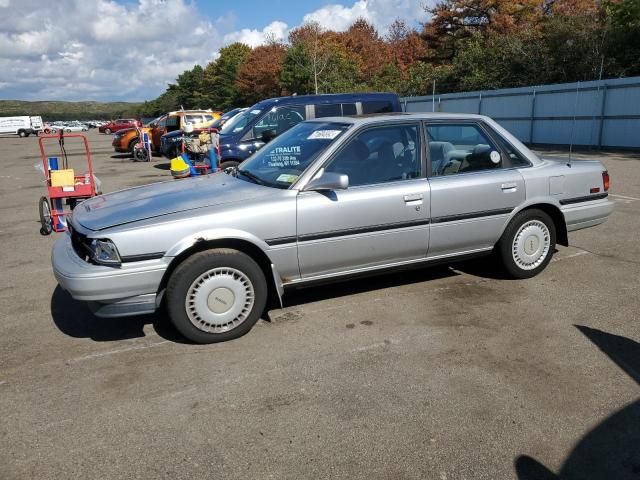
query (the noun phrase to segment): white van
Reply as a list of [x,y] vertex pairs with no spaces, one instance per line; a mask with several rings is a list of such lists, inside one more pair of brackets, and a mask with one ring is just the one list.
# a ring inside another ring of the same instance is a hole
[[42,129],[43,125],[42,118],[39,116],[14,116],[10,117],[0,117],[0,134],[15,134],[21,137],[27,137],[31,134],[37,134]]

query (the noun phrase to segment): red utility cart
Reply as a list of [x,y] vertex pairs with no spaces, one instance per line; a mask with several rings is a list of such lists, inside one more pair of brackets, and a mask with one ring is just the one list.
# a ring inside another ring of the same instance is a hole
[[[87,138],[81,134],[64,134],[61,130],[59,135],[44,135],[39,138],[39,143],[48,195],[40,198],[39,207],[41,227],[40,231],[41,235],[49,235],[52,231],[59,232],[67,231],[67,217],[80,201],[96,195],[95,179],[93,172],[90,152]],[[86,156],[86,165],[82,166],[80,170],[73,169],[69,164],[69,160],[65,147],[65,140],[72,138],[81,139]],[[59,146],[59,156],[48,155],[45,150],[45,144],[53,145],[55,140]]]

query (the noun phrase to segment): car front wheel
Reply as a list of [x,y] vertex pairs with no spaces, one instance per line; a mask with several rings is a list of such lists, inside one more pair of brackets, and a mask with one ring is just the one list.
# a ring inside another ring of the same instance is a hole
[[107,128],[105,130],[104,128],[104,133],[108,135],[111,134],[111,129]]
[[247,333],[259,319],[265,308],[267,299],[267,284],[261,268],[252,258],[241,252],[230,249],[212,249],[194,254],[178,266],[169,279],[166,292],[166,305],[171,321],[178,331],[189,340],[201,344],[220,342],[237,338]]
[[553,221],[548,214],[541,210],[531,209],[518,213],[507,227],[498,244],[497,252],[508,275],[519,279],[530,278],[541,272],[549,263],[555,250],[556,242],[556,233]]

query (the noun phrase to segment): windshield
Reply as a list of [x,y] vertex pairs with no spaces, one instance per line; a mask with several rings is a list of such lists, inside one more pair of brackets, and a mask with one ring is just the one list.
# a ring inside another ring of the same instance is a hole
[[246,126],[257,116],[263,111],[259,109],[251,109],[237,115],[230,120],[224,124],[220,131],[221,134],[228,134],[237,133],[243,131]]
[[265,146],[243,163],[237,170],[238,178],[267,186],[285,189],[290,187],[312,162],[316,157],[324,151],[351,126],[351,124],[332,122],[302,122],[287,131]]

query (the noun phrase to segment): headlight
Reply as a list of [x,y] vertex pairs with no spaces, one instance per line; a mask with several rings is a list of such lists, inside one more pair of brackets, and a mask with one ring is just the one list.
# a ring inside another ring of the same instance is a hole
[[95,239],[91,241],[91,249],[93,253],[93,258],[96,263],[107,265],[121,265],[121,259],[114,243],[107,239],[101,240]]

